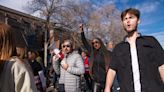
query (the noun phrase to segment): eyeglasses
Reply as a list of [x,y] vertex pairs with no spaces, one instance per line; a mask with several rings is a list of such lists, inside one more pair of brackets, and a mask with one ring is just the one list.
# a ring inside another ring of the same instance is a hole
[[62,48],[68,47],[68,48],[72,46],[68,45],[63,45]]
[[94,41],[93,40],[92,45],[99,43],[99,41]]

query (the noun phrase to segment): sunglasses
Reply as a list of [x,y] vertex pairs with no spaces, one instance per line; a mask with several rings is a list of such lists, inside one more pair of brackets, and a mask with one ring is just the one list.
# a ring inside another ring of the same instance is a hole
[[68,47],[68,48],[72,46],[69,45],[64,45],[62,46],[63,48]]
[[92,45],[100,43],[98,42],[100,41],[96,41],[92,42]]

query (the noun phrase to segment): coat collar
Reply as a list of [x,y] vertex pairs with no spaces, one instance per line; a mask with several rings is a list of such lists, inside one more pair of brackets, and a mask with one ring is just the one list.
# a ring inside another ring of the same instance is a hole
[[[125,36],[123,41],[125,42],[129,42],[127,41],[128,37],[127,35]],[[137,39],[142,37],[142,34],[140,33],[138,33],[138,35]]]

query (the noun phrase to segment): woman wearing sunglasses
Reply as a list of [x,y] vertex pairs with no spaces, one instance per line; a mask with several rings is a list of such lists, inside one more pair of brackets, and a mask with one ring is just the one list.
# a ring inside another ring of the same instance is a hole
[[87,41],[85,37],[83,29],[83,25],[81,25],[80,28],[81,34],[81,38],[83,43],[85,47],[88,51],[90,54],[91,52],[91,59],[89,67],[90,65],[90,74],[93,80],[92,79],[93,83],[92,90],[94,92],[104,92],[105,84],[106,77],[107,71],[109,67],[110,56],[111,52],[107,50],[105,46],[101,40],[102,39],[96,38],[95,37],[92,41],[92,42],[91,46]]
[[[61,50],[64,55],[64,59],[63,57],[62,59],[60,55],[54,55],[53,60],[53,66],[55,70],[56,73],[57,71],[58,70],[60,71],[59,86],[58,92],[80,92],[79,86],[80,76],[82,74],[84,74],[84,66],[82,58],[80,54],[78,54],[78,52],[73,50],[73,42],[70,40],[64,40],[61,45]],[[60,64],[60,68],[61,69],[57,69],[58,66],[57,63]]]

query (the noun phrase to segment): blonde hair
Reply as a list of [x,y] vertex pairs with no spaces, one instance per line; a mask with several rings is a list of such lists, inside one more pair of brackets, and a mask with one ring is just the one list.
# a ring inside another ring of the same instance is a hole
[[15,49],[13,38],[12,33],[10,26],[7,25],[3,23],[0,23],[0,60],[3,60],[1,61],[9,59],[13,54]]

